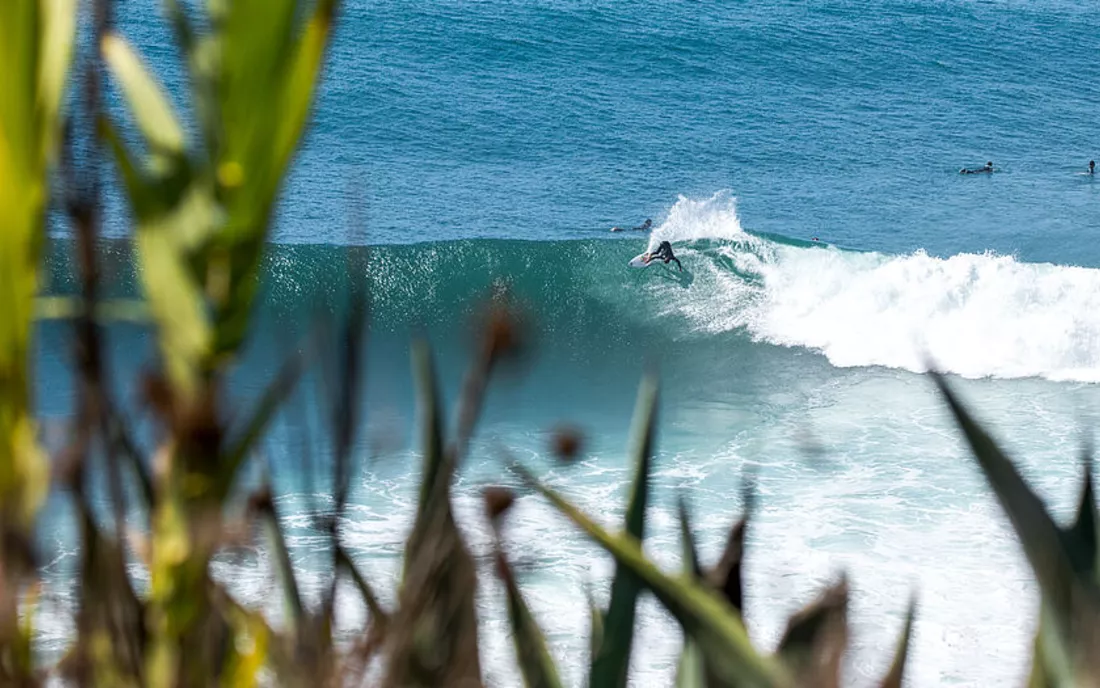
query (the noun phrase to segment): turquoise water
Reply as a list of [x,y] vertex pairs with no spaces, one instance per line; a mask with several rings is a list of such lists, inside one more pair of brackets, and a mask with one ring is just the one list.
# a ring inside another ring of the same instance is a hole
[[[456,491],[461,521],[479,553],[489,547],[477,493],[487,483],[507,480],[501,447],[545,471],[548,479],[602,519],[618,517],[628,476],[623,454],[637,380],[648,366],[658,368],[664,385],[651,555],[669,567],[677,564],[674,497],[681,492],[693,503],[705,552],[714,557],[740,508],[739,481],[747,467],[758,475],[761,510],[749,537],[747,606],[750,632],[765,647],[777,641],[785,617],[844,570],[854,589],[848,683],[867,686],[885,668],[909,593],[920,593],[912,685],[998,685],[1023,681],[1037,597],[1017,545],[928,383],[920,374],[931,357],[994,428],[1059,515],[1067,514],[1077,494],[1077,450],[1100,411],[1100,186],[1082,173],[1095,149],[1100,14],[1093,6],[1059,2],[772,2],[713,7],[691,3],[410,2],[349,2],[342,15],[312,130],[288,184],[267,264],[260,325],[238,374],[240,396],[253,398],[316,308],[339,308],[348,244],[371,244],[367,279],[373,310],[361,455],[367,457],[347,533],[366,570],[392,589],[415,492],[407,339],[416,330],[433,341],[449,397],[458,390],[477,302],[506,286],[531,315],[534,350],[526,365],[509,369],[492,391],[477,445]],[[508,528],[510,550],[530,565],[523,581],[572,684],[581,684],[587,644],[584,584],[605,595],[611,564],[535,497],[523,497]],[[306,529],[301,418],[288,414],[266,446],[304,572],[317,538]],[[636,685],[668,685],[680,642],[673,622],[647,601],[635,650]],[[128,3],[120,29],[142,48],[182,104],[180,75],[154,2]],[[61,417],[72,402],[64,330],[49,325],[40,340],[39,402],[48,417]],[[496,685],[516,685],[498,592],[488,575],[481,601],[486,673]],[[571,469],[552,465],[545,457],[548,432],[562,420],[590,435],[586,460]],[[246,600],[265,601],[270,579],[262,557],[218,569]],[[112,333],[115,370],[125,379],[150,346],[142,331],[121,327]],[[671,241],[687,272],[627,269],[627,260],[661,238]],[[131,291],[132,267],[121,245],[111,246],[118,291]],[[991,176],[959,176],[958,169],[990,160],[999,171]],[[653,236],[607,230],[654,219]],[[126,235],[126,218],[116,198],[109,233]],[[362,201],[366,230],[350,230],[349,207]],[[343,623],[352,628],[363,612],[348,606]]]

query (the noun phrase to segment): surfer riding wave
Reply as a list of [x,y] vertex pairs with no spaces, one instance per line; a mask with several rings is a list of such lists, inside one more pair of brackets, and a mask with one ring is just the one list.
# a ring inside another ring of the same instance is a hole
[[674,255],[669,241],[662,241],[655,251],[648,253],[643,256],[643,262],[647,265],[655,259],[663,260],[666,265],[671,261],[676,263],[680,271],[684,271],[682,265]]

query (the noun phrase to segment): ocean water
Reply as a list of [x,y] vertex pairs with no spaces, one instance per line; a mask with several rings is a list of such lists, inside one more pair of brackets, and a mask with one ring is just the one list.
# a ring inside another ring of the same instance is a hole
[[[478,495],[484,484],[513,482],[505,455],[518,456],[598,518],[612,524],[621,515],[629,472],[624,455],[635,390],[644,370],[657,369],[662,383],[661,424],[647,552],[666,567],[678,566],[675,496],[690,500],[704,554],[713,560],[741,509],[741,476],[755,474],[760,507],[748,536],[747,619],[750,635],[765,648],[775,645],[787,616],[844,572],[852,583],[852,643],[845,682],[864,687],[885,669],[910,594],[920,598],[909,686],[985,686],[1023,683],[1038,597],[1019,547],[929,382],[921,373],[932,360],[992,428],[1060,518],[1068,515],[1079,491],[1079,452],[1100,412],[1100,183],[1081,173],[1095,156],[1100,9],[1088,3],[943,0],[728,3],[435,1],[351,2],[343,8],[311,130],[287,185],[264,272],[265,297],[236,381],[244,401],[255,397],[314,310],[339,308],[349,245],[370,245],[365,278],[373,303],[359,477],[347,535],[354,553],[392,601],[417,482],[407,341],[415,331],[432,341],[448,398],[457,391],[479,302],[505,286],[531,317],[534,351],[494,385],[474,449],[455,489],[459,518],[477,552],[489,551]],[[524,566],[522,583],[571,685],[582,685],[587,652],[586,585],[605,596],[612,563],[535,496],[523,496],[509,519],[508,549]],[[303,577],[314,581],[316,536],[307,526],[317,484],[306,479],[303,454],[326,455],[300,413],[287,412],[265,447]],[[633,685],[669,685],[681,641],[674,623],[648,599],[639,618]],[[182,106],[183,80],[155,1],[138,0],[119,7],[119,28],[142,50]],[[65,330],[48,324],[39,341],[39,403],[46,418],[62,418],[73,403]],[[495,685],[518,685],[500,596],[487,567],[480,603],[485,673]],[[132,375],[151,346],[146,332],[120,326],[110,333],[120,394],[133,400]],[[218,565],[241,598],[263,604],[272,579],[262,554]],[[548,433],[562,421],[582,428],[589,439],[583,462],[564,468],[547,459]],[[670,240],[686,271],[628,269],[626,261],[661,240]],[[118,290],[132,290],[133,267],[122,242],[105,250]],[[65,228],[57,226],[52,289],[65,290]],[[113,197],[108,234],[128,235],[124,203]],[[51,541],[57,572],[72,558],[64,537]],[[44,630],[45,643],[60,644],[69,628],[61,620]],[[994,175],[960,176],[958,169],[990,161]],[[364,613],[348,602],[340,624],[353,629]],[[608,232],[652,217],[654,232]]]

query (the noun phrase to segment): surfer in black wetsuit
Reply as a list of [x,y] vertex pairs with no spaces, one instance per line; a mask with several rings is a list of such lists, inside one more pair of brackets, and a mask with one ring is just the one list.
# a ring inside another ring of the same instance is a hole
[[668,241],[661,241],[656,251],[649,254],[645,259],[646,264],[656,259],[661,259],[666,265],[671,261],[676,263],[680,271],[682,271],[682,264],[673,254],[671,246]]
[[1092,176],[1095,172],[1095,162],[1094,160],[1090,160],[1088,167],[1088,174]]
[[964,168],[960,170],[960,174],[973,174],[992,173],[994,170],[992,161],[990,161],[980,168]]

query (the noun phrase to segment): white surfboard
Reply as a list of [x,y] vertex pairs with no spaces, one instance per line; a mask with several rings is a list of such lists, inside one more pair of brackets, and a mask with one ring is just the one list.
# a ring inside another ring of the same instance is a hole
[[646,268],[662,262],[658,260],[652,260],[648,262],[645,261],[646,253],[642,253],[634,257],[628,262],[628,266],[635,268]]

